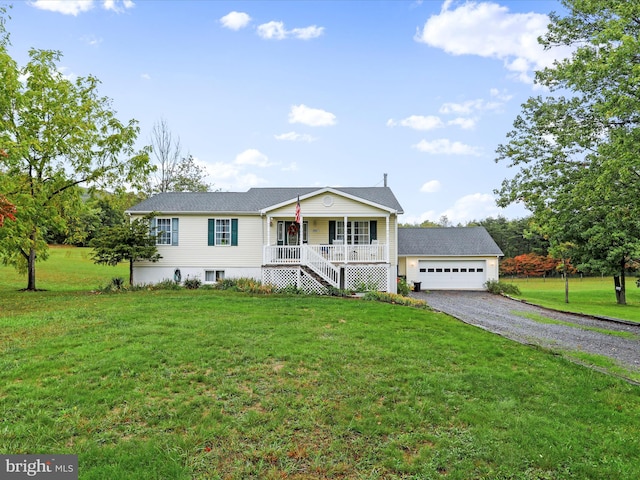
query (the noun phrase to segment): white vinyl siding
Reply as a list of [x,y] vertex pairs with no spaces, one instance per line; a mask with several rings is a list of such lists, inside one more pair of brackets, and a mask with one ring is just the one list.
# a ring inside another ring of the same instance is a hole
[[[147,265],[158,268],[168,265],[183,269],[183,278],[186,267],[197,267],[209,269],[252,268],[260,268],[262,264],[263,227],[262,220],[259,216],[242,216],[236,217],[238,222],[238,246],[228,247],[213,247],[208,245],[208,222],[211,217],[204,215],[183,215],[179,217],[180,233],[180,243],[178,248],[167,245],[158,245],[158,251],[162,257],[161,262],[154,263],[143,261],[135,263],[139,265]],[[204,270],[200,274],[204,279]]]

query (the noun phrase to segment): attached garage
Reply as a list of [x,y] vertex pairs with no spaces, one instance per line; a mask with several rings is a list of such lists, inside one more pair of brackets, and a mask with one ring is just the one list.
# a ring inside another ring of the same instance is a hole
[[458,289],[481,290],[487,280],[486,261],[482,260],[470,261],[449,261],[427,260],[418,260],[419,272],[419,280],[421,283],[421,288],[427,290],[454,290]]
[[498,260],[503,253],[484,227],[450,228],[402,228],[398,230],[398,239],[399,275],[404,276],[410,284],[420,283],[421,290],[484,290],[486,281],[498,279]]

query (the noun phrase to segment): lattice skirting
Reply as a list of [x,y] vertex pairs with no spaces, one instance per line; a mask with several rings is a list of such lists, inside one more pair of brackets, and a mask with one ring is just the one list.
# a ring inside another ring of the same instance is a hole
[[320,283],[301,268],[297,267],[282,267],[278,268],[262,268],[263,283],[273,285],[279,288],[285,288],[289,286],[295,286],[306,293],[313,293],[323,295],[328,293],[327,288]]
[[373,265],[355,265],[345,267],[345,289],[350,290],[367,290],[388,291],[388,284],[389,266]]
[[[306,293],[327,294],[327,288],[310,275],[300,267],[276,267],[272,268],[264,267],[262,270],[262,279],[263,283],[270,284],[280,288],[285,288],[289,286],[295,286]],[[368,290],[387,291],[389,283],[389,266],[371,265],[355,265],[351,266],[345,266],[344,273],[344,288],[347,290]]]

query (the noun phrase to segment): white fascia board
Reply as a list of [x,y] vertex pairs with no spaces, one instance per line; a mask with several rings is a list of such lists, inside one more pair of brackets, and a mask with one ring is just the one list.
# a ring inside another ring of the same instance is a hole
[[[389,212],[389,213],[398,215],[398,211],[383,205],[363,199],[362,197],[354,196],[330,187],[325,187],[314,191],[313,191],[299,197],[301,201],[305,199],[327,193],[331,193],[346,198]],[[281,203],[259,210],[261,214],[267,214],[268,212],[297,202],[298,197],[296,197]]]

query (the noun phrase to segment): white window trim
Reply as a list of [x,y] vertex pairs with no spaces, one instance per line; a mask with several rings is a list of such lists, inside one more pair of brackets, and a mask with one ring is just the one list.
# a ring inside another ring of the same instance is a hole
[[[215,218],[214,225],[214,246],[227,247],[232,246],[232,220],[229,216],[229,218]],[[222,237],[223,232],[218,232],[218,222],[227,222],[228,228],[227,235],[228,233],[228,243],[223,243],[219,242],[219,238],[218,234],[220,233]]]

